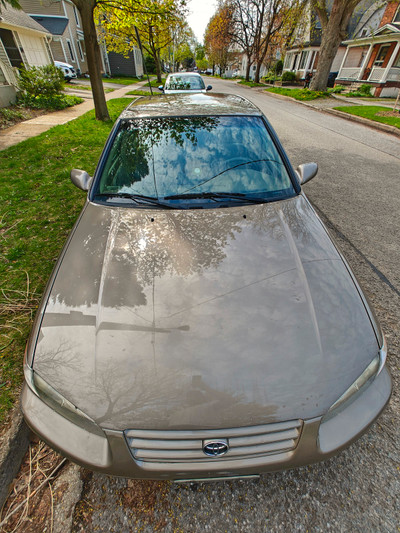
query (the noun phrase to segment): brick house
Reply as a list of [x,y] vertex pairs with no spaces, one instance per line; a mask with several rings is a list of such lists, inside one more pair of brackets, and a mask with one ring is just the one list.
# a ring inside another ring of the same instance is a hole
[[351,86],[355,88],[363,84],[370,84],[373,96],[390,97],[397,96],[400,86],[400,0],[388,2],[384,9],[376,10],[374,24],[368,22],[362,27],[354,39],[346,41],[347,48],[336,80],[338,84]]
[[[308,6],[294,33],[293,44],[286,50],[283,70],[295,72],[298,79],[304,79],[307,73],[314,73],[317,67],[319,58],[319,49],[321,44],[322,34],[322,26],[315,12]],[[384,8],[376,6],[382,6],[382,2],[374,0],[364,0],[356,8],[351,18],[347,27],[347,35],[352,37],[358,34],[360,27],[364,26],[364,20],[370,21],[372,15],[375,11],[380,9],[383,14]],[[339,47],[331,67],[331,73],[335,75],[339,70],[346,52],[346,45],[344,41]]]

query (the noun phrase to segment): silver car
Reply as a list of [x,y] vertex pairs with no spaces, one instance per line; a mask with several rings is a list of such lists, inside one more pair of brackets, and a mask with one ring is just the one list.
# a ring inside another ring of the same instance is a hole
[[191,93],[205,93],[213,89],[209,84],[206,88],[203,78],[199,74],[191,72],[183,72],[181,73],[172,73],[167,76],[165,86],[161,85],[157,88],[165,93],[163,94]]
[[244,477],[324,460],[356,440],[382,412],[391,395],[391,378],[385,365],[386,347],[382,332],[351,270],[308,201],[301,187],[317,173],[316,163],[305,164],[294,170],[268,121],[254,105],[239,96],[197,94],[138,99],[122,113],[110,135],[93,178],[80,169],[71,171],[72,182],[88,193],[87,202],[65,246],[46,289],[26,351],[22,408],[27,423],[41,438],[75,462],[104,473],[135,478],[187,480]]

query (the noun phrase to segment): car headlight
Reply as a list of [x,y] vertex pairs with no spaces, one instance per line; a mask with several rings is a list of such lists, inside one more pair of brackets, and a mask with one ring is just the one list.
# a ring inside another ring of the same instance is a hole
[[56,412],[73,423],[90,432],[104,437],[104,433],[101,429],[92,419],[59,393],[42,378],[28,365],[24,363],[24,373],[26,382],[33,393]]
[[340,397],[330,408],[326,416],[329,417],[332,412],[336,410],[356,394],[369,382],[380,374],[385,364],[387,353],[387,348],[385,339],[383,336],[383,344],[378,354],[371,362],[358,378],[354,382]]

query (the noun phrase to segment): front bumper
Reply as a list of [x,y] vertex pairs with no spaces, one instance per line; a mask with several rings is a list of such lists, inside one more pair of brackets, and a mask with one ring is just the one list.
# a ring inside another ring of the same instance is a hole
[[287,452],[264,455],[252,458],[229,459],[229,453],[221,458],[213,458],[207,461],[178,463],[166,462],[138,462],[134,460],[122,431],[104,429],[104,437],[92,433],[74,424],[53,410],[32,392],[25,383],[22,391],[21,404],[24,417],[31,429],[53,448],[73,461],[87,468],[112,475],[142,479],[159,479],[186,480],[195,479],[243,477],[305,465],[327,459],[349,445],[366,431],[382,411],[388,402],[391,394],[391,379],[388,371],[385,367],[366,389],[336,415],[324,422],[321,417],[305,420],[299,441],[295,449]]

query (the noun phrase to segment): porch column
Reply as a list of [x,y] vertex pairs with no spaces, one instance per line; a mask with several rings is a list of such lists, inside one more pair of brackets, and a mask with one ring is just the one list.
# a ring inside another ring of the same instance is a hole
[[358,79],[361,80],[368,65],[374,46],[374,45],[372,42],[368,51],[361,67]]
[[339,69],[337,78],[340,78],[342,68],[343,68],[348,55],[349,49],[351,47],[347,46],[344,57],[343,58],[342,62]]
[[380,81],[382,83],[386,82],[386,80],[390,70],[391,69],[399,51],[400,47],[400,40],[396,45],[396,46],[389,60],[388,64]]

